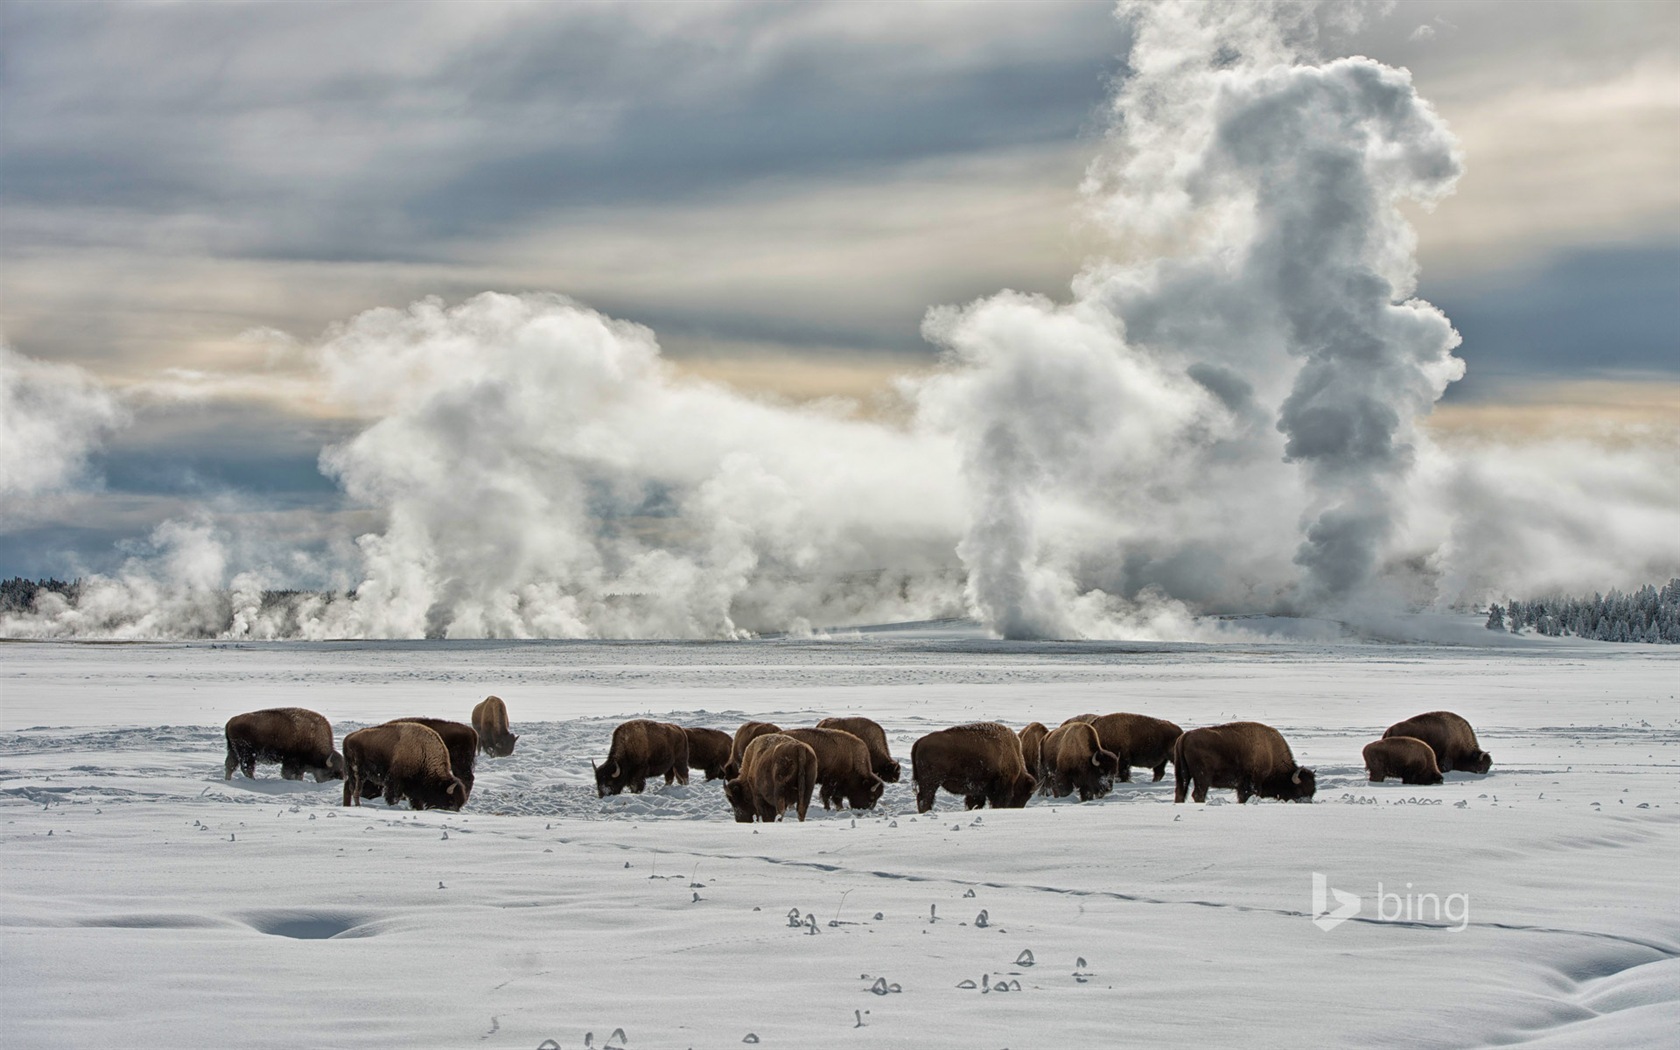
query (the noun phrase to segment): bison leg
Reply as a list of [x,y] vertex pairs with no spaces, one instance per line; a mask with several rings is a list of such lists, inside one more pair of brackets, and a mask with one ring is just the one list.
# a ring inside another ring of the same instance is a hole
[[1205,779],[1199,775],[1192,778],[1193,786],[1191,797],[1196,804],[1205,803],[1211,783],[1211,777]]
[[1239,779],[1235,787],[1237,800],[1238,804],[1245,804],[1254,794],[1253,783],[1246,778]]
[[1153,773],[1152,782],[1159,782],[1164,778],[1166,767],[1166,761],[1162,762],[1153,767]]
[[224,780],[230,780],[235,769],[238,765],[238,759],[233,746],[229,743],[226,758],[224,765]]
[[918,781],[916,785],[917,789],[916,796],[918,813],[926,813],[933,808],[938,785],[930,782],[926,783]]
[[301,781],[303,778],[303,772],[300,766],[289,760],[282,760],[281,767],[281,775],[283,779]]

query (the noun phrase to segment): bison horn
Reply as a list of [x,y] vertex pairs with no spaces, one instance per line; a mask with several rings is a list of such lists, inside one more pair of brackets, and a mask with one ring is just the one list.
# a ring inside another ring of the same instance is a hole
[[595,760],[591,759],[592,772],[599,773],[599,768]]
[[621,770],[621,763],[616,759],[608,772],[610,777],[619,777]]
[[1301,771],[1298,767],[1291,779],[1293,784],[1299,785],[1301,782]]

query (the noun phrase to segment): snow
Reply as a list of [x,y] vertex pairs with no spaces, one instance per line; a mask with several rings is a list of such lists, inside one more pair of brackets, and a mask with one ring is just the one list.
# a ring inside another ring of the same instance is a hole
[[[956,622],[819,637],[716,644],[463,642],[96,645],[16,643],[0,647],[0,1046],[230,1046],[728,1047],[985,1047],[1154,1045],[1671,1046],[1680,1020],[1680,654],[1669,647],[1565,642],[1433,645],[1348,641],[1197,645],[997,643]],[[907,775],[909,746],[922,732],[984,717],[1021,724],[1110,709],[1141,711],[1191,726],[1247,717],[1277,726],[1319,780],[1316,804],[1171,804],[1172,779],[1123,785],[1098,803],[1038,798],[1023,811],[964,811],[952,796],[918,818]],[[735,825],[714,781],[598,801],[589,770],[619,720],[638,714],[731,730],[748,716],[796,725],[841,712],[877,718],[907,771],[872,813],[814,813],[805,824]],[[221,722],[240,711],[285,704],[321,710],[339,733],[406,713],[463,718],[488,693],[505,698],[520,744],[509,759],[481,758],[474,798],[461,814],[339,805],[340,784],[222,778]],[[1366,782],[1359,749],[1392,721],[1443,706],[1468,716],[1496,762],[1490,776],[1453,773],[1437,788]],[[1326,931],[1313,921],[1312,875],[1362,899],[1358,916]]]

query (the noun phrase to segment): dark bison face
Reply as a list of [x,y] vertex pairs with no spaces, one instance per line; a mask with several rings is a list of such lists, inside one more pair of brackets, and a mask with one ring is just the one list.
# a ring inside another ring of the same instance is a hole
[[871,775],[864,787],[861,799],[853,798],[853,808],[870,809],[876,805],[884,791],[885,783],[879,776]]
[[1284,789],[1279,798],[1297,802],[1310,802],[1316,790],[1316,778],[1313,770],[1299,767],[1284,783]]
[[409,795],[412,809],[440,809],[458,811],[465,805],[467,798],[467,790],[458,778],[450,777],[447,782],[432,782],[418,788],[410,788]]
[[598,798],[603,798],[609,795],[616,795],[622,792],[631,779],[620,761],[614,760],[606,766],[596,766],[595,770]]
[[738,778],[727,782],[724,786],[724,794],[732,809],[736,821],[742,823],[752,823],[755,816],[755,810],[751,803],[746,785]]
[[1478,751],[1471,761],[1473,770],[1477,774],[1486,774],[1491,770],[1492,761],[1491,754],[1485,751]]
[[884,768],[881,775],[883,780],[888,783],[899,783],[902,775],[902,768],[899,762],[893,761]]
[[1114,775],[1120,772],[1119,758],[1113,753],[1105,750],[1098,750],[1092,754],[1092,765],[1103,775]]
[[330,780],[344,780],[345,767],[342,755],[337,751],[331,751],[326,768],[315,770],[313,774],[315,782],[320,783]]

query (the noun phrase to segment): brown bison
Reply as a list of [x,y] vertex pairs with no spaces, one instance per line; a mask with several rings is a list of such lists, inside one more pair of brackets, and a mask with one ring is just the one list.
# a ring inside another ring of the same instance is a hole
[[1026,769],[1018,736],[1008,727],[995,721],[959,725],[922,736],[912,747],[912,775],[916,787],[918,813],[930,811],[939,788],[963,797],[968,810],[990,803],[995,808],[1020,808],[1026,805],[1037,784]]
[[817,722],[817,728],[829,728],[849,732],[861,739],[868,746],[873,772],[887,783],[898,783],[901,777],[901,764],[892,758],[885,733],[879,724],[865,717],[829,717]]
[[1048,786],[1043,770],[1042,753],[1043,742],[1049,731],[1042,723],[1034,721],[1025,726],[1018,734],[1025,768],[1038,782],[1038,791],[1046,791]]
[[729,762],[725,770],[726,778],[733,779],[739,775],[741,759],[745,749],[751,741],[759,735],[781,732],[780,727],[768,722],[749,721],[740,726],[734,735]]
[[1175,744],[1172,759],[1175,769],[1175,802],[1183,803],[1193,782],[1195,803],[1205,802],[1209,788],[1235,788],[1239,804],[1254,796],[1292,801],[1310,801],[1316,787],[1314,771],[1298,766],[1283,736],[1274,728],[1254,722],[1235,722],[1184,732]]
[[1050,794],[1055,797],[1064,797],[1078,790],[1081,802],[1104,796],[1111,790],[1115,773],[1121,768],[1117,756],[1102,747],[1095,728],[1088,723],[1075,721],[1063,725],[1047,734],[1042,743],[1041,760],[1043,775],[1050,783]]
[[474,707],[471,716],[471,723],[478,736],[480,746],[485,753],[493,757],[505,757],[513,751],[517,736],[509,731],[508,713],[504,702],[498,696],[487,697]]
[[622,723],[614,730],[609,754],[603,764],[594,767],[598,796],[617,795],[627,788],[633,793],[644,792],[647,778],[664,775],[666,783],[688,784],[688,738],[682,727],[672,724],[636,719]]
[[1113,752],[1119,758],[1121,770],[1117,778],[1125,783],[1131,780],[1130,768],[1151,768],[1155,782],[1163,779],[1167,763],[1171,758],[1174,744],[1182,732],[1181,727],[1169,721],[1133,713],[1112,713],[1104,715],[1084,714],[1069,720],[1087,722],[1095,728],[1103,749]]
[[[448,720],[418,717],[391,720],[395,722],[410,722],[432,728],[443,741],[447,750],[452,773],[461,781],[469,797],[475,782],[474,766],[479,747],[479,736],[471,726]],[[383,792],[383,785],[377,780],[364,775],[361,790],[361,798],[368,799],[379,797]]]
[[704,728],[684,727],[687,738],[689,768],[703,770],[705,780],[724,779],[732,749],[732,740],[729,735],[719,730]]
[[766,823],[781,819],[789,805],[794,806],[799,821],[805,821],[818,772],[818,759],[815,751],[807,744],[788,735],[773,733],[756,736],[745,749],[740,776],[727,782],[723,788],[738,823],[751,823],[755,818]]
[[303,708],[275,708],[240,714],[228,720],[225,727],[227,754],[224,766],[224,779],[231,779],[234,769],[239,768],[247,779],[255,779],[256,763],[280,763],[282,778],[300,781],[305,774],[312,775],[316,783],[343,778],[345,769],[343,756],[333,748],[332,728],[328,720],[318,713]]
[[844,730],[819,728],[783,729],[784,734],[811,746],[818,759],[817,779],[823,809],[838,808],[870,809],[875,806],[884,790],[884,782],[873,771],[868,748],[860,738]]
[[399,721],[361,729],[347,735],[344,741],[346,776],[342,799],[345,806],[361,805],[363,784],[372,779],[383,786],[383,797],[389,806],[406,797],[414,810],[431,809],[460,810],[467,800],[467,789],[451,770],[448,749],[436,731],[419,723]]
[[1444,778],[1438,766],[1435,754],[1428,744],[1414,737],[1396,736],[1384,738],[1366,745],[1362,752],[1371,782],[1381,782],[1388,777],[1399,778],[1403,784],[1418,785],[1431,785],[1443,783]]
[[1480,749],[1475,733],[1469,722],[1453,712],[1436,711],[1417,716],[1389,727],[1383,734],[1384,738],[1403,736],[1414,737],[1427,743],[1434,751],[1440,771],[1460,771],[1485,774],[1491,769],[1491,754]]

